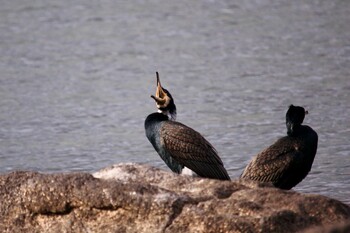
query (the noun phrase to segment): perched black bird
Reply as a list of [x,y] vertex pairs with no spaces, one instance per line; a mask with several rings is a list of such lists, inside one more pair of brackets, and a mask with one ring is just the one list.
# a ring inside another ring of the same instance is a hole
[[158,112],[150,114],[145,121],[145,129],[147,137],[160,156],[171,170],[179,174],[183,172],[184,167],[187,167],[199,176],[208,178],[224,180],[230,180],[230,177],[224,167],[222,162],[213,146],[202,136],[197,132],[191,128],[185,125],[175,121],[176,115],[176,107],[174,103],[174,100],[169,92],[161,86],[158,73],[157,71],[157,88],[155,96],[151,96],[156,102]]
[[286,118],[287,136],[281,138],[272,145],[261,152],[253,158],[242,173],[241,178],[264,182],[271,182],[276,187],[288,190],[294,187],[305,178],[311,169],[313,161],[317,151],[318,137],[317,133],[310,127],[306,125],[301,125],[307,112],[303,107],[295,106],[291,105],[286,114]]

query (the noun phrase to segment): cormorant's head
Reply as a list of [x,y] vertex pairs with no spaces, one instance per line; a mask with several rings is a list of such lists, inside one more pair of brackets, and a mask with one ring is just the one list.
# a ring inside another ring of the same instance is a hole
[[287,133],[290,137],[291,136],[298,130],[300,125],[302,124],[306,114],[308,114],[308,110],[307,112],[303,107],[298,106],[290,105],[288,110],[286,114],[286,121]]
[[174,101],[169,91],[163,88],[161,85],[158,72],[156,72],[157,78],[157,88],[155,96],[153,95],[150,96],[156,101],[156,105],[158,109],[159,112],[164,114],[167,115],[169,114],[172,121],[176,119],[176,107],[174,103]]

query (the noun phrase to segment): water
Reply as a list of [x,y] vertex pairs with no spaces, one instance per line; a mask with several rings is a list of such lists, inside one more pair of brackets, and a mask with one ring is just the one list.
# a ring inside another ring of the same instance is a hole
[[2,2],[0,13],[0,173],[16,170],[34,170],[43,172],[96,171],[112,164],[123,162],[138,162],[166,168],[145,137],[143,123],[146,116],[155,110],[155,103],[149,96],[155,92],[155,71],[159,71],[163,85],[173,93],[178,110],[178,120],[201,132],[217,149],[232,178],[237,178],[252,156],[285,134],[284,116],[289,104],[304,105],[309,111],[305,123],[313,127],[319,134],[319,149],[310,175],[294,189],[306,193],[316,193],[339,199],[350,204],[350,126],[349,122],[350,108],[350,1],[344,1],[251,1],[190,1],[94,1],[49,1],[39,0],[26,2],[16,0]]

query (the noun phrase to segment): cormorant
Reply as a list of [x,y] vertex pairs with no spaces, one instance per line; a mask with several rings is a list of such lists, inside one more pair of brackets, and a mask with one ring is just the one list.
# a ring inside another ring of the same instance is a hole
[[173,98],[168,90],[164,89],[161,85],[158,72],[157,73],[157,88],[155,96],[151,95],[151,97],[155,100],[158,111],[147,116],[145,123],[146,136],[160,156],[171,170],[176,173],[183,173],[183,169],[186,167],[201,177],[224,180],[231,180],[223,164],[214,147],[199,133],[187,126],[181,123],[175,121],[176,115],[176,108]]
[[307,112],[303,107],[290,105],[286,115],[287,136],[278,139],[275,143],[264,150],[254,157],[242,173],[241,178],[264,182],[271,182],[275,187],[288,190],[294,187],[305,178],[311,169],[317,149],[318,139],[317,133],[310,127],[306,125],[301,125]]

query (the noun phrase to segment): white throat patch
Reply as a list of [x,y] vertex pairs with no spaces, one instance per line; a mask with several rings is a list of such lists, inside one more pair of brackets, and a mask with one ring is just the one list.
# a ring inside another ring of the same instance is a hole
[[172,121],[176,121],[176,113],[174,114],[170,114],[170,113],[168,110],[164,110],[158,109],[158,111],[156,112],[161,113],[165,115],[169,117],[168,118]]

